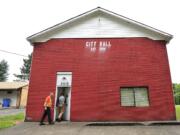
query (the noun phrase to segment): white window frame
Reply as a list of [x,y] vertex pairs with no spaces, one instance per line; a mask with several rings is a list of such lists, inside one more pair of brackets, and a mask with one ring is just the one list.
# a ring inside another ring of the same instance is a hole
[[[150,105],[149,95],[149,91],[148,87],[121,87],[120,90],[120,103],[122,107],[149,107]],[[135,96],[136,94],[136,92],[138,88],[145,88],[147,93],[147,97],[144,98],[147,98],[147,102],[149,102],[145,105],[137,105],[137,101]],[[122,91],[126,89],[128,89],[132,90],[133,94],[133,98],[135,99],[133,99],[134,103],[133,105],[123,105],[122,102]]]

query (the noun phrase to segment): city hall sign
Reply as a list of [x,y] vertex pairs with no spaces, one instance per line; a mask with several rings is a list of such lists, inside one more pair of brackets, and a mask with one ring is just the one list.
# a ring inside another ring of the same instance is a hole
[[85,45],[86,47],[87,48],[91,50],[89,51],[95,52],[97,50],[101,51],[99,52],[104,52],[111,47],[111,42],[109,41],[86,41]]

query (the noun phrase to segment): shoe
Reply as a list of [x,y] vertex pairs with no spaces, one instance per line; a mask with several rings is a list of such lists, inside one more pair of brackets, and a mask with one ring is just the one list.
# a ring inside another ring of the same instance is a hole
[[41,123],[38,125],[42,126],[40,125],[45,125],[45,123]]
[[50,123],[48,124],[50,125],[54,125],[56,123],[52,122]]
[[60,122],[61,122],[61,119],[58,119],[55,121]]

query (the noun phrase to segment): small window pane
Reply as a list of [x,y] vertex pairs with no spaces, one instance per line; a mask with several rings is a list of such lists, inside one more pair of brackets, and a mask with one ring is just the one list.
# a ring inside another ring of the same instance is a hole
[[134,93],[132,88],[121,88],[121,105],[124,106],[134,106]]
[[149,106],[148,93],[147,88],[134,88],[135,92],[135,98],[136,106]]

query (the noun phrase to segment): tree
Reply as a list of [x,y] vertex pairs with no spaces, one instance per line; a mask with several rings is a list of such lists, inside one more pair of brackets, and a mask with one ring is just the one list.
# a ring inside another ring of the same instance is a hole
[[3,60],[1,61],[0,62],[0,81],[6,81],[8,77],[8,72],[9,66],[7,62],[8,61]]
[[32,54],[30,54],[30,56],[29,54],[27,59],[23,59],[23,65],[20,69],[21,74],[14,74],[15,77],[18,78],[16,81],[25,81],[29,80],[29,76],[31,64]]
[[173,83],[173,87],[174,95],[175,103],[176,105],[180,105],[180,84],[176,83]]

